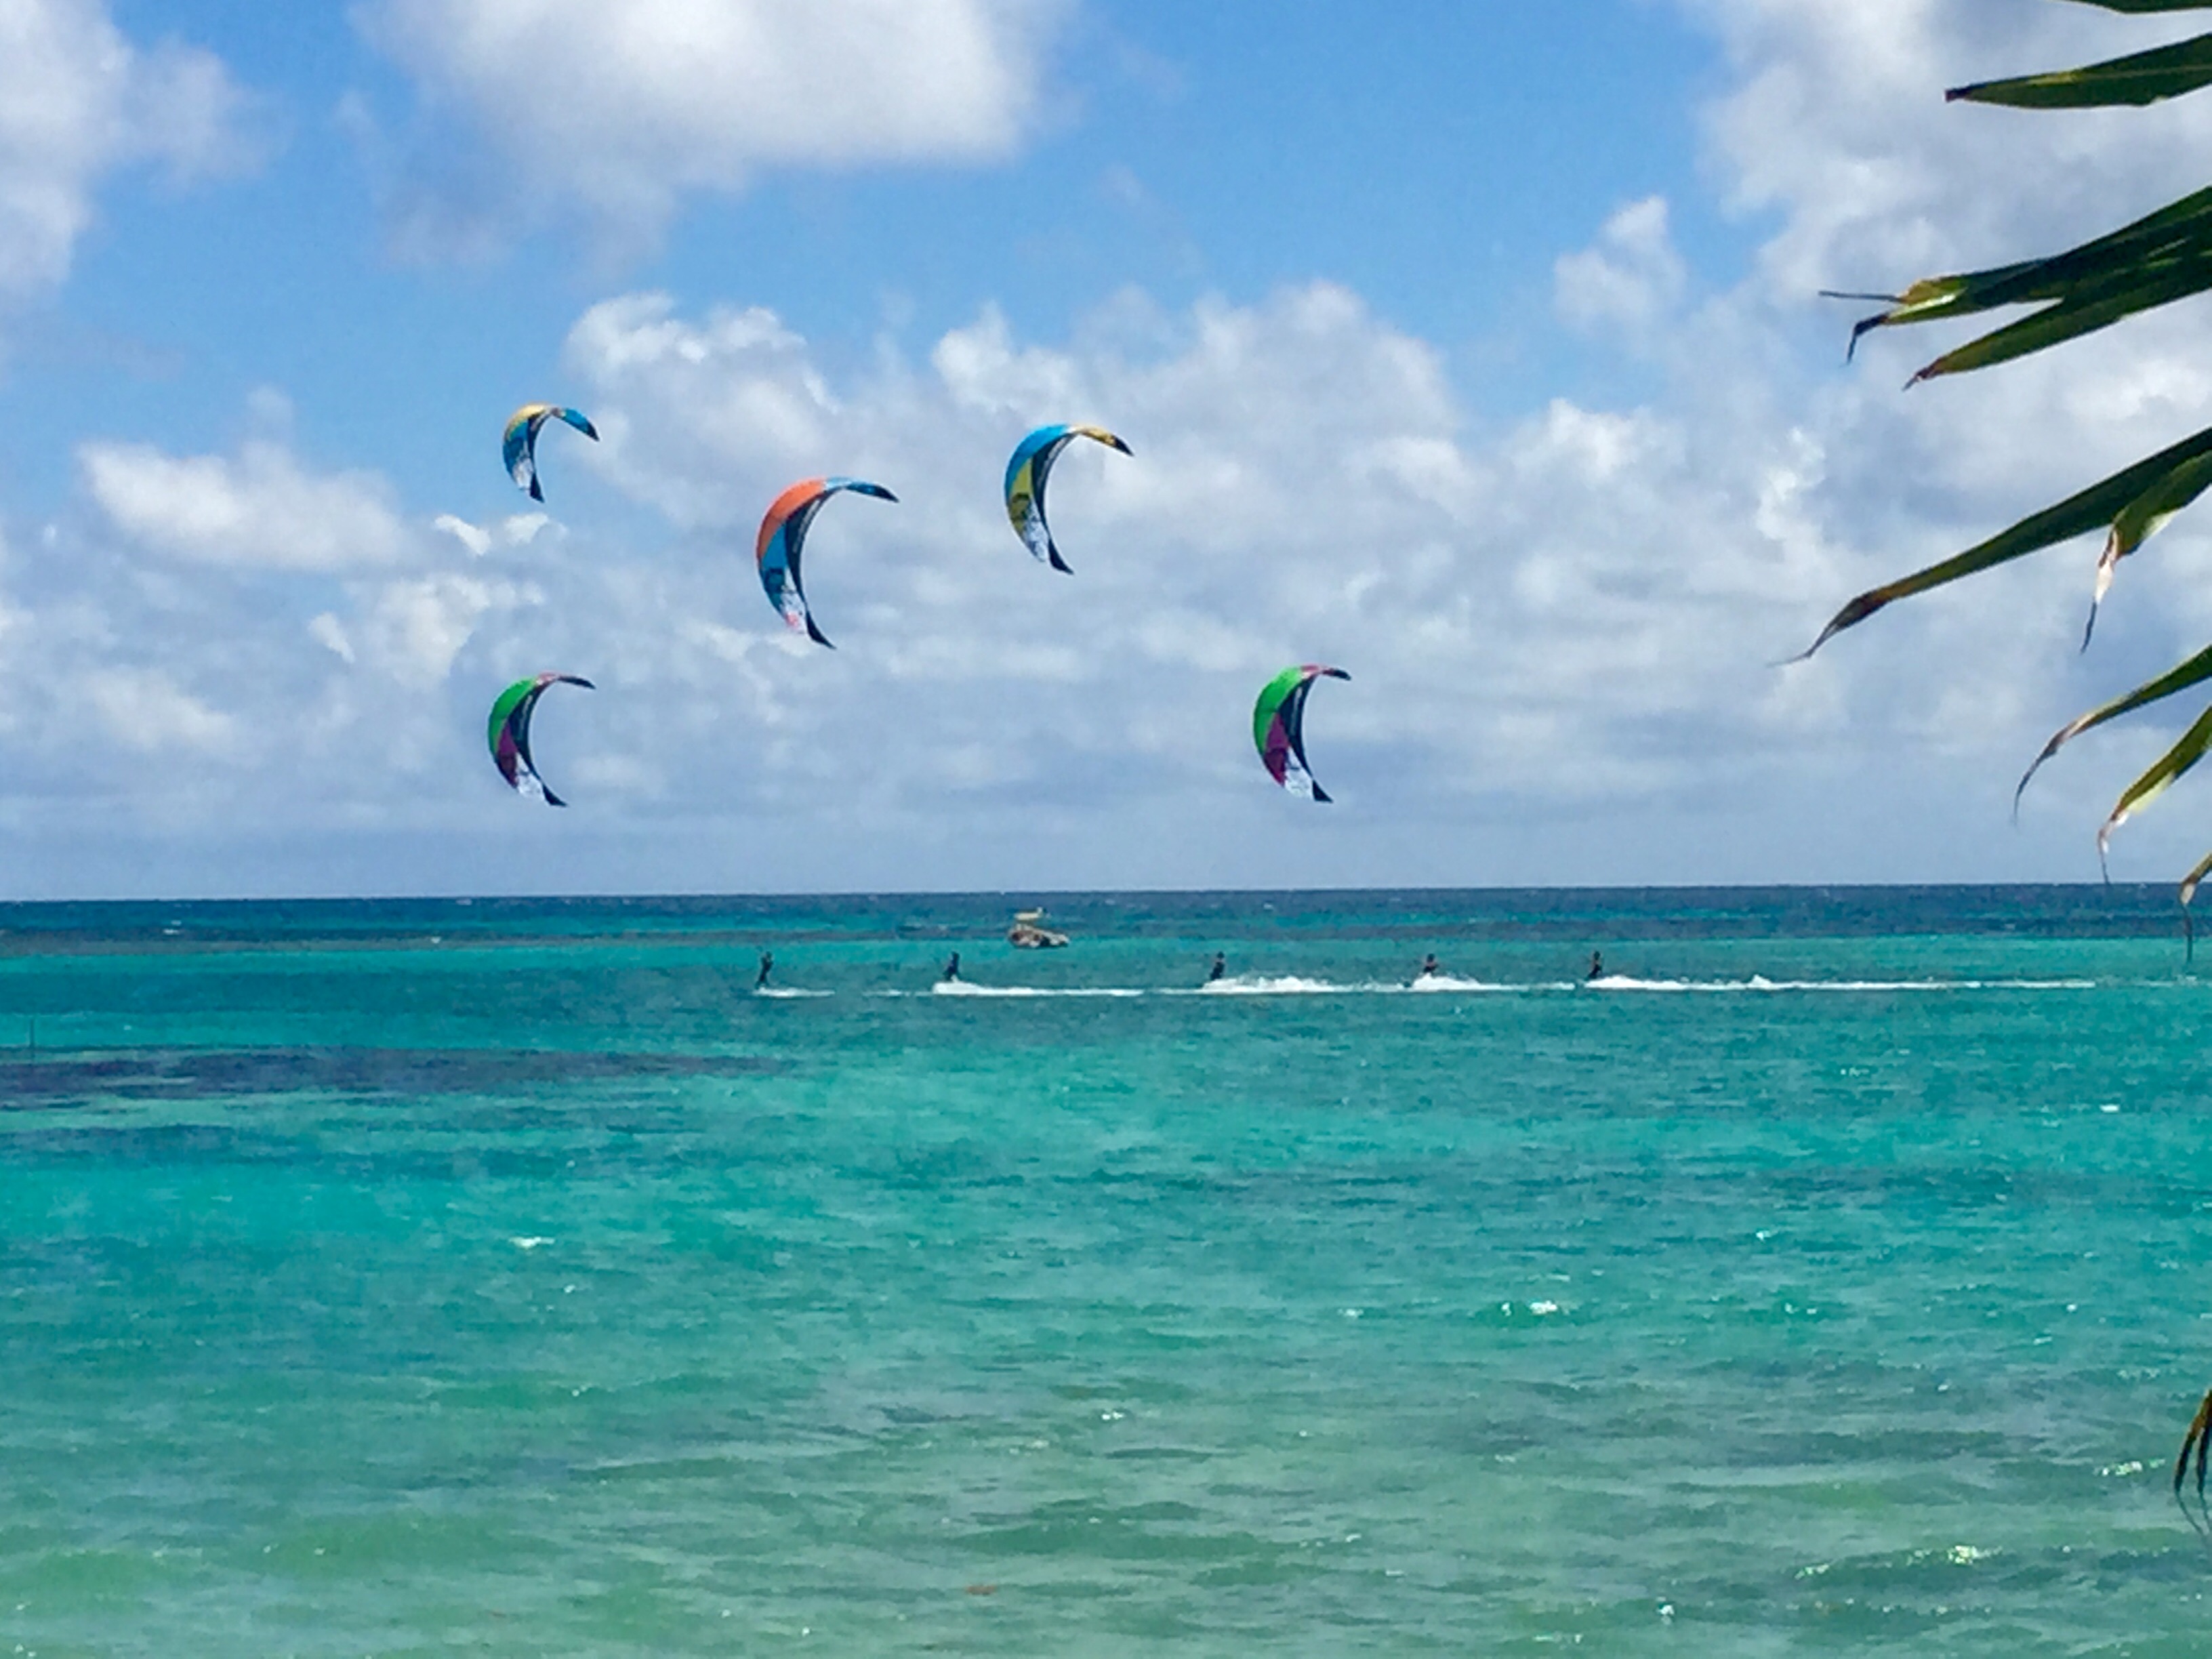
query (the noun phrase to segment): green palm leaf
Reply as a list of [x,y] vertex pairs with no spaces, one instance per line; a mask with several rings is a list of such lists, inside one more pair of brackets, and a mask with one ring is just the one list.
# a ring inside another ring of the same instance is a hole
[[1970,84],[1948,90],[1946,99],[2027,108],[2067,108],[2147,105],[2191,92],[2212,82],[2212,35],[2199,38],[2073,70]]
[[2100,858],[2106,854],[2112,834],[2136,811],[2148,805],[2201,760],[2212,744],[2212,708],[2205,709],[2170,750],[2129,786],[2097,834]]
[[2047,258],[1923,279],[1890,299],[1889,310],[1863,319],[1852,327],[1851,348],[1869,331],[1976,314],[2002,307],[2041,303],[2045,309],[1946,355],[1914,374],[1914,381],[2008,360],[2212,287],[2212,187],[2207,187],[2113,232]]
[[2115,517],[2097,568],[2089,616],[2081,647],[2086,650],[2093,635],[2098,611],[2112,584],[2118,562],[2132,553],[2179,512],[2192,503],[2212,482],[2212,456],[2201,456],[2181,463]]
[[[2147,509],[2141,516],[2147,526],[2132,547],[2212,482],[2212,428],[2207,428],[2018,523],[1958,555],[1854,598],[1837,612],[1802,657],[1810,657],[1835,635],[1863,621],[1894,600],[1924,592],[2102,527],[2110,526],[2117,538],[2121,520],[2148,501],[2163,502],[2177,495],[2193,479],[2196,486],[2160,516]],[[2112,553],[2108,541],[2107,556],[2114,564],[2121,555]]]
[[2051,738],[2020,781],[2015,792],[2015,811],[2021,794],[2039,768],[2075,736],[2127,713],[2175,694],[2212,678],[2212,647],[2207,647],[2166,673],[2074,720]]
[[2111,12],[2141,15],[2156,14],[2199,9],[2212,9],[2212,0],[2077,0],[2081,3],[2091,4]]
[[2009,361],[2100,330],[2142,311],[2156,308],[2212,288],[2212,246],[2154,269],[2150,276],[2122,281],[2089,281],[2075,285],[2062,301],[1945,354],[1915,372],[1907,385]]
[[[1869,331],[2025,307],[2027,313],[1943,354],[1915,373],[1911,383],[2008,362],[2099,331],[2125,319],[2212,289],[2212,188],[2204,189],[2096,239],[2045,258],[1922,279],[1899,293],[1838,296],[1882,301],[1887,308],[1853,325],[1851,350]],[[2097,528],[2106,528],[2082,644],[2086,649],[2118,563],[2212,486],[2212,429],[2205,430],[2118,472],[1955,556],[1854,598],[1832,617],[1805,655],[1895,600],[1945,585]],[[1972,83],[1951,89],[1950,99],[2018,107],[2057,109],[2150,104],[2212,86],[2212,33],[2069,70]],[[2075,719],[2051,737],[2021,779],[2014,805],[2035,772],[2074,737],[2133,710],[2212,681],[2212,646],[2160,676]],[[2161,757],[2128,786],[2097,835],[2100,860],[2114,831],[2212,751],[2212,708],[2207,708]],[[2111,13],[2146,15],[2212,10],[2212,0],[2077,0]],[[2185,878],[2179,892],[2185,913],[2212,866],[2209,854]]]

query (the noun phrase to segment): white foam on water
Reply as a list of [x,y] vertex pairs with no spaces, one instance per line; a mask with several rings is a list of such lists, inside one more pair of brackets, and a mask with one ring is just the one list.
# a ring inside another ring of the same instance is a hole
[[1741,981],[1649,980],[1615,974],[1584,982],[1583,988],[1597,991],[1680,994],[1876,993],[1952,993],[1984,990],[2067,991],[2100,989],[2099,981],[2089,980],[1934,980],[1772,981],[1757,974]]
[[1402,988],[1377,986],[1346,986],[1292,975],[1274,976],[1234,976],[1210,981],[1197,988],[1197,994],[1231,995],[1343,994],[1359,991]]
[[[1651,979],[1614,974],[1592,981],[1489,981],[1439,974],[1406,983],[1381,981],[1335,982],[1293,975],[1234,976],[1194,986],[1151,988],[999,986],[961,981],[936,982],[927,992],[885,988],[869,994],[887,999],[924,994],[1005,1000],[1064,999],[1136,999],[1149,996],[1232,996],[1457,994],[1524,994],[1582,991],[1676,994],[1953,994],[1980,991],[2077,992],[2104,988],[2100,981],[2084,979],[1774,981],[1756,974],[1740,980]],[[818,997],[831,993],[772,989],[755,994],[774,997]]]
[[750,994],[757,997],[771,1000],[805,1000],[826,998],[836,994],[827,991],[769,987],[756,988]]
[[1142,989],[1127,988],[1054,988],[981,985],[963,981],[940,981],[932,988],[933,995],[1011,999],[1079,998],[1129,999],[1146,994]]

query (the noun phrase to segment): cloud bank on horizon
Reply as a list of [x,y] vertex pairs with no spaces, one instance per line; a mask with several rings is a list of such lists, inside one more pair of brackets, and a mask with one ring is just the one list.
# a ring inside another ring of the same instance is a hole
[[[619,279],[578,296],[550,370],[605,441],[564,447],[546,513],[514,495],[435,500],[367,453],[321,453],[290,416],[330,389],[292,383],[206,415],[218,443],[83,429],[69,506],[40,522],[0,518],[0,823],[18,848],[11,891],[766,889],[2087,877],[2094,822],[2166,727],[2116,731],[2039,778],[2019,836],[2004,824],[2010,780],[2054,725],[2212,633],[2212,540],[2184,518],[2124,574],[2089,657],[2074,656],[2096,550],[2088,544],[1889,613],[1806,664],[1780,669],[1838,603],[2212,420],[2203,310],[2190,305],[2003,371],[1901,394],[1925,341],[1883,338],[1838,367],[1850,311],[1814,296],[2057,247],[2179,194],[2212,104],[2084,118],[1943,107],[1944,84],[2112,53],[2174,31],[1991,0],[1680,0],[1721,79],[1698,112],[1704,173],[1559,231],[1545,327],[1619,375],[1504,416],[1474,412],[1466,354],[1329,276],[1169,304],[1132,285],[1046,338],[1010,319],[982,266],[967,319],[915,343],[811,338],[787,295]],[[489,259],[559,223],[576,271],[651,246],[691,216],[741,211],[763,179],[891,167],[1020,171],[1051,118],[1078,125],[1055,55],[1087,25],[1078,7],[989,0],[376,0],[356,13],[362,41],[407,78],[417,130],[383,182],[383,207],[410,255]],[[60,295],[104,182],[135,164],[196,178],[248,167],[246,80],[204,46],[129,40],[94,0],[15,0],[0,23],[0,223],[22,231],[0,294]],[[841,650],[792,642],[753,580],[752,526],[784,483],[824,471],[882,480],[900,506],[823,518],[809,543],[808,588]],[[587,673],[602,689],[543,723],[572,811],[521,814],[481,757],[482,708],[501,684],[545,668]],[[1308,728],[1339,803],[1319,811],[1282,799],[1252,763],[1247,726],[1256,686],[1294,660],[1342,662],[1355,676]],[[1102,421],[1131,441],[1134,461],[1071,451],[1054,477],[1055,527],[1079,574],[1039,569],[1006,526],[996,478],[1016,438],[1053,420]],[[2183,793],[2122,838],[2116,873],[2163,878],[2197,852]],[[1699,191],[1749,239],[1732,264],[1679,234]],[[43,114],[9,105],[9,34],[41,52]],[[480,422],[495,485],[497,399]]]

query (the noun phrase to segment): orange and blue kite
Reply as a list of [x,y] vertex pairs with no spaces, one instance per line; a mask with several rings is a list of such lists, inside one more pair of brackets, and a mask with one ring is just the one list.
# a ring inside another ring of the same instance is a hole
[[1042,427],[1025,435],[1015,450],[1007,465],[1005,483],[1006,507],[1011,523],[1035,557],[1062,573],[1073,574],[1056,547],[1045,514],[1045,490],[1050,471],[1061,451],[1077,437],[1087,437],[1127,455],[1132,453],[1122,439],[1100,427],[1061,424]]
[[847,490],[894,502],[898,498],[879,484],[854,478],[833,477],[805,480],[792,485],[775,499],[761,524],[757,541],[757,559],[762,584],[769,600],[794,632],[802,631],[822,646],[832,646],[814,621],[801,584],[801,553],[813,517],[832,495]]

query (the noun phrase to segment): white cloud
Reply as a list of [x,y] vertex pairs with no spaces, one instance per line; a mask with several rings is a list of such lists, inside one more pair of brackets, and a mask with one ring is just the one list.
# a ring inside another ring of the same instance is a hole
[[552,521],[548,514],[535,512],[507,516],[493,526],[478,526],[451,514],[439,514],[433,521],[433,528],[453,537],[476,558],[484,557],[495,549],[526,546]]
[[361,629],[367,642],[366,661],[404,682],[426,688],[443,682],[485,614],[540,600],[534,589],[508,581],[489,581],[457,573],[442,573],[426,577],[385,584],[368,598]]
[[373,0],[356,14],[369,39],[415,76],[434,123],[458,118],[485,149],[474,181],[465,185],[425,150],[410,188],[408,236],[422,252],[441,253],[482,237],[482,222],[549,198],[574,205],[629,237],[655,235],[688,193],[736,191],[764,167],[992,160],[1010,154],[1034,120],[1041,57],[1061,9],[1055,0]]
[[[757,310],[681,319],[665,298],[634,295],[592,308],[571,333],[568,363],[605,417],[607,477],[686,528],[701,553],[666,573],[685,586],[627,616],[618,602],[555,603],[579,662],[613,647],[623,685],[665,708],[680,685],[777,744],[731,760],[731,796],[836,816],[841,801],[985,824],[1008,813],[1090,810],[1119,838],[1161,816],[1237,820],[1278,805],[1252,784],[1248,727],[1252,690],[1284,661],[1325,658],[1354,669],[1355,686],[1317,705],[1316,764],[1402,801],[1537,804],[1690,787],[1698,757],[1653,747],[1654,724],[1701,722],[1754,747],[1799,720],[1785,678],[1767,670],[1809,599],[1837,586],[1833,550],[1792,504],[1821,468],[1818,442],[1799,432],[1701,434],[1677,420],[1555,404],[1494,444],[1469,441],[1437,356],[1338,288],[1316,283],[1249,308],[1209,301],[1180,319],[1129,311],[1067,350],[1022,344],[994,313],[939,341],[926,368],[892,363],[858,385],[832,387],[789,330]],[[817,521],[806,568],[818,616],[842,650],[783,652],[750,560],[754,520],[790,476],[853,471],[897,489],[902,504],[840,503]],[[996,496],[1006,452],[1030,423],[1052,417],[1104,420],[1133,442],[1134,460],[1079,448],[1054,473],[1054,510],[1073,581],[1036,567],[1008,529]],[[672,610],[736,630],[708,637],[669,626]],[[734,653],[752,678],[731,685],[720,665]]]
[[[1724,46],[1735,84],[1707,112],[1707,129],[1730,204],[1771,222],[1751,279],[1739,290],[1704,296],[1693,325],[1674,345],[1671,404],[1717,422],[1753,425],[1785,409],[1822,437],[1826,477],[1790,509],[1826,529],[1844,556],[1823,612],[1854,592],[1965,546],[2212,421],[2212,316],[2203,301],[2171,307],[2032,359],[1900,392],[1910,370],[1993,323],[1869,336],[1854,368],[1808,377],[1802,341],[1841,340],[1855,307],[1816,298],[1820,287],[1894,290],[1917,277],[2057,252],[2202,186],[2197,158],[2212,137],[2212,102],[2200,97],[2147,109],[2056,114],[1944,103],[1946,86],[2107,58],[2199,31],[2188,19],[2126,18],[2080,5],[2018,6],[2002,0],[1874,0],[1845,8],[1797,0],[1679,0]],[[2092,539],[1885,611],[1789,676],[1832,710],[1828,748],[1883,742],[1899,766],[1969,766],[1986,774],[1993,805],[1948,807],[1978,836],[2002,819],[2001,786],[2061,720],[2159,671],[2212,633],[2212,609],[2194,574],[2212,563],[2211,527],[2185,517],[2124,573],[2092,653],[2075,655],[2096,547]],[[2155,714],[2133,729],[2098,734],[2041,776],[2027,805],[2030,826],[2057,823],[2084,860],[2088,831],[2126,780],[2172,733]],[[2185,813],[2131,825],[2129,873],[2169,873],[2194,858]],[[1931,795],[1897,783],[1879,790],[1901,823],[1931,810]]]
[[416,539],[397,514],[390,487],[379,475],[361,471],[311,474],[282,445],[250,440],[234,459],[210,455],[175,457],[150,446],[92,442],[81,447],[78,457],[87,487],[100,508],[118,529],[149,550],[198,563],[305,571],[337,571],[394,563],[408,556]]
[[144,754],[179,748],[191,750],[222,750],[234,741],[235,721],[178,686],[161,671],[118,667],[102,670],[86,676],[82,688],[109,736],[127,748]]
[[[51,554],[0,565],[0,716],[14,769],[58,817],[191,792],[210,821],[356,829],[416,849],[397,885],[762,887],[1788,878],[2087,873],[2094,823],[2160,740],[2156,721],[2085,741],[2039,780],[2021,836],[1999,835],[2013,777],[2052,726],[2212,634],[2212,530],[2182,518],[2124,572],[2090,656],[2075,653],[2094,548],[2087,544],[1893,609],[1799,666],[1776,669],[1850,592],[1946,554],[2212,416],[2212,320],[2191,307],[1994,374],[1899,392],[1935,339],[1870,339],[1854,368],[1839,362],[1849,311],[1813,295],[2049,246],[2197,183],[2185,173],[2193,109],[2081,119],[1943,107],[1945,82],[2084,58],[2157,35],[2109,17],[1971,0],[1682,0],[1725,46],[1733,76],[1710,126],[1722,188],[1768,227],[1753,271],[1731,289],[1688,270],[1661,201],[1631,203],[1555,268],[1559,314],[1636,346],[1653,392],[1636,403],[1565,398],[1486,426],[1467,416],[1440,351],[1327,283],[1170,313],[1126,295],[1058,343],[1026,338],[989,307],[918,356],[838,372],[781,317],[741,302],[689,311],[655,294],[612,297],[576,320],[565,362],[605,438],[574,458],[674,527],[671,540],[599,525],[440,517],[421,533],[380,478],[315,472],[273,444],[210,458],[100,444],[83,452],[94,520]],[[902,501],[839,501],[816,523],[806,579],[836,653],[790,641],[760,594],[750,552],[761,508],[790,479],[826,471],[879,478]],[[516,811],[483,757],[482,709],[507,679],[546,667],[590,675],[600,694],[564,700],[540,744],[570,814]],[[1316,658],[1353,671],[1313,702],[1313,760],[1340,805],[1305,809],[1267,788],[1249,745],[1250,697],[1274,667]],[[1038,568],[1006,525],[997,491],[1007,448],[1034,422],[1099,419],[1131,440],[1133,459],[1079,446],[1054,474],[1053,513],[1074,578]],[[204,758],[161,791],[83,740],[121,723]],[[2129,826],[2122,872],[2170,874],[2196,855],[2189,813],[2160,810]],[[325,544],[301,538],[335,518],[355,526]]]
[[1707,111],[1707,130],[1735,208],[1781,216],[1759,259],[1772,291],[1800,301],[1821,288],[1883,288],[1919,276],[2019,257],[2023,238],[2051,246],[2095,234],[2203,185],[2197,158],[2212,136],[2212,106],[2200,97],[2142,110],[2057,114],[1944,102],[1947,86],[2078,64],[2200,32],[2191,19],[2125,19],[2089,7],[2001,0],[1677,0],[1682,9],[1715,33],[1728,55],[1735,84]]
[[[1784,802],[1766,873],[1802,873],[1809,843],[1849,873],[1874,873],[1850,812],[1793,783],[1887,771],[1902,791],[2021,741],[2053,700],[2037,688],[2078,618],[2076,572],[2034,572],[2022,590],[2051,605],[2027,650],[1999,607],[1924,605],[1797,670],[1771,668],[1859,579],[1947,549],[1942,517],[1884,539],[1838,474],[1900,453],[1923,488],[1943,461],[1911,462],[1910,427],[1848,383],[1789,418],[1754,380],[1707,386],[1717,415],[1556,401],[1498,431],[1468,430],[1438,355],[1335,286],[1312,283],[1249,307],[1211,301],[1176,316],[1125,298],[1057,347],[1024,340],[992,312],[908,360],[836,378],[781,319],[748,307],[687,315],[662,296],[627,295],[590,308],[570,332],[566,362],[606,434],[588,464],[677,527],[667,545],[586,525],[547,535],[540,515],[414,534],[378,477],[309,473],[286,451],[88,464],[94,544],[44,568],[82,575],[85,597],[46,593],[0,642],[0,693],[15,694],[10,640],[40,641],[42,683],[77,687],[39,728],[59,799],[130,789],[133,778],[76,779],[71,703],[205,752],[191,785],[209,818],[422,836],[447,852],[519,827],[481,754],[482,708],[507,679],[549,667],[592,677],[601,695],[565,701],[544,757],[580,823],[638,861],[512,867],[523,884],[862,885],[1589,878],[1616,828],[1637,825],[1638,849],[1606,878],[1718,876],[1703,836]],[[880,479],[902,501],[840,501],[815,523],[806,578],[835,653],[786,635],[759,589],[750,551],[761,508],[792,477],[829,471]],[[1303,811],[1265,786],[1249,744],[1254,689],[1283,663],[1316,659],[1352,670],[1314,703],[1313,757],[1339,807]],[[1130,439],[1133,459],[1082,446],[1054,473],[1052,509],[1073,579],[1038,567],[1006,526],[998,493],[1006,450],[1030,423],[1102,419]],[[272,525],[325,517],[326,491],[408,562],[385,571],[345,546],[278,563]],[[1681,349],[1701,368],[1737,319],[1696,313]],[[1965,690],[1944,697],[1919,655],[1939,659]],[[2001,778],[1969,805],[2001,813]],[[225,582],[192,568],[223,555]]]
[[94,217],[93,193],[103,177],[118,167],[152,162],[180,179],[228,170],[248,159],[240,123],[244,99],[219,59],[203,51],[173,43],[142,49],[118,30],[103,0],[0,0],[0,301],[20,300],[58,285],[68,274],[74,249]]
[[1687,271],[1669,235],[1668,203],[1655,196],[1622,208],[1607,222],[1597,246],[1561,257],[1555,264],[1555,299],[1562,318],[1572,325],[1586,328],[1608,324],[1635,332],[1649,328],[1679,302],[1686,287]]

